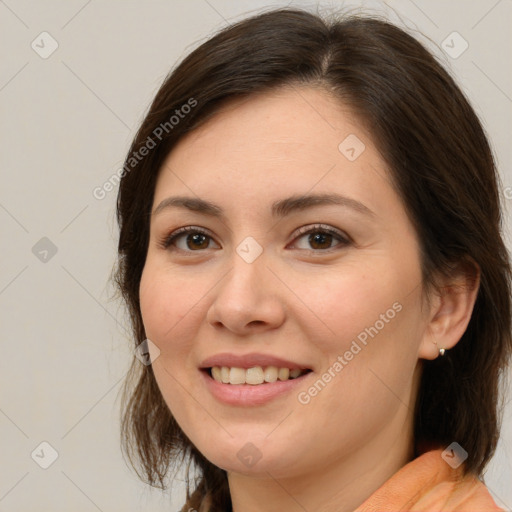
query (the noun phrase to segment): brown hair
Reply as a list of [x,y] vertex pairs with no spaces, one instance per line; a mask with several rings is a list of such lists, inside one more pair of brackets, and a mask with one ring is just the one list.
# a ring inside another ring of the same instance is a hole
[[[156,179],[165,158],[180,138],[213,115],[224,101],[285,85],[321,87],[352,107],[371,131],[419,236],[425,289],[434,284],[434,274],[450,274],[458,263],[472,259],[481,269],[481,282],[469,326],[457,345],[442,358],[425,362],[415,411],[414,440],[416,455],[429,446],[446,446],[456,440],[468,453],[464,471],[480,475],[494,452],[499,435],[499,384],[512,352],[509,256],[500,233],[501,221],[499,181],[490,147],[476,114],[452,78],[420,42],[393,24],[371,17],[354,16],[328,21],[302,10],[279,9],[251,17],[226,28],[191,52],[167,78],[158,92],[130,148],[120,186],[117,209],[120,231],[117,282],[128,306],[134,333],[134,348],[146,338],[139,304],[139,285],[148,246],[150,216]],[[200,472],[186,506],[201,510],[232,510],[226,473],[206,460],[187,438],[173,418],[160,393],[151,366],[141,365],[135,357],[123,390],[122,430],[123,448],[140,477],[152,485],[163,485],[171,464],[187,460]],[[150,140],[156,144],[143,158],[133,158]],[[184,114],[177,123],[168,121],[177,109]]]

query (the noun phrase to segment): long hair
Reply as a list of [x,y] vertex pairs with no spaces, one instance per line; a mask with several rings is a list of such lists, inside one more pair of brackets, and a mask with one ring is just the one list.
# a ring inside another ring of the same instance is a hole
[[[450,274],[454,267],[470,258],[480,266],[481,281],[473,313],[467,329],[458,344],[442,358],[424,362],[414,421],[414,446],[417,455],[428,446],[446,446],[455,440],[469,451],[463,471],[480,475],[495,451],[500,429],[499,382],[512,352],[509,257],[501,235],[500,183],[486,135],[473,109],[453,79],[421,43],[401,29],[385,21],[369,17],[353,16],[329,21],[300,9],[278,9],[252,17],[225,28],[189,54],[164,81],[137,133],[126,158],[118,196],[117,214],[120,231],[116,280],[127,305],[132,324],[134,348],[146,339],[139,302],[139,285],[148,247],[150,215],[156,180],[163,163],[179,139],[209,118],[227,101],[285,85],[318,86],[352,107],[370,130],[420,239],[423,284],[434,286],[434,274]],[[141,365],[135,357],[123,390],[122,427],[123,449],[140,477],[151,485],[163,486],[170,467],[186,459],[197,469],[197,477],[188,481],[188,500],[183,510],[231,511],[226,473],[206,460],[191,443],[173,418],[156,383],[151,366]]]

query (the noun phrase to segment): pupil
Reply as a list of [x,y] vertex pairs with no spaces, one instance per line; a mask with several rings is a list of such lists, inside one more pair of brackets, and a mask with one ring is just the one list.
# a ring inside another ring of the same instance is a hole
[[332,240],[332,235],[328,234],[318,233],[309,235],[309,242],[313,248],[323,249],[330,248]]
[[187,242],[187,245],[189,249],[200,248],[206,248],[208,245],[208,243],[206,235],[195,233],[197,234],[189,235]]

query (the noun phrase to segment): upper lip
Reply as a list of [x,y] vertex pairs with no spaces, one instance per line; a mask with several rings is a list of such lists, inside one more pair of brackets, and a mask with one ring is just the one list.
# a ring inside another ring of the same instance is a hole
[[225,366],[230,368],[235,367],[247,369],[258,366],[264,367],[273,366],[280,368],[297,369],[309,369],[307,365],[303,365],[299,363],[291,361],[278,357],[266,354],[256,353],[252,353],[243,355],[239,355],[231,353],[221,353],[208,357],[201,362],[200,368],[204,369],[216,366],[219,367]]

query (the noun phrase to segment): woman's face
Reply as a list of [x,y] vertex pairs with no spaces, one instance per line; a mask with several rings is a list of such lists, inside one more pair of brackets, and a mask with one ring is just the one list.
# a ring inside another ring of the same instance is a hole
[[229,471],[253,475],[292,476],[359,457],[386,457],[389,451],[410,449],[412,417],[427,323],[423,300],[418,242],[415,231],[391,182],[389,173],[370,136],[350,110],[318,88],[285,88],[232,103],[178,143],[161,169],[155,191],[148,252],[140,286],[140,303],[147,336],[160,352],[153,350],[153,371],[167,405],[189,439],[214,464]]

